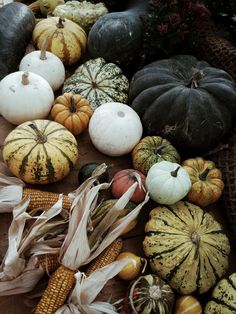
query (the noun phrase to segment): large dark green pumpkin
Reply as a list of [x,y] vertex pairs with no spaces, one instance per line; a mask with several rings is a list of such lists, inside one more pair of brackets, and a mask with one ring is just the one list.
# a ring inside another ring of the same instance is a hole
[[103,57],[108,62],[112,62],[121,65],[129,65],[137,55],[141,48],[142,42],[143,25],[140,16],[146,5],[146,0],[140,0],[131,8],[122,12],[111,12],[98,19],[98,20],[92,27],[88,36],[88,51],[91,58]]
[[35,19],[34,15],[27,5],[18,2],[14,2],[6,5],[0,8],[0,80],[8,74],[17,70],[20,61],[24,55],[27,46],[31,38],[32,34],[35,24]]
[[143,123],[144,131],[147,135],[158,135],[167,139],[178,148],[198,150],[207,150],[217,145],[224,136],[230,132],[236,117],[236,85],[229,74],[220,69],[211,67],[209,64],[203,61],[198,61],[195,57],[188,55],[179,55],[168,59],[160,60],[152,63],[135,73],[131,81],[129,98],[131,107],[138,113]]

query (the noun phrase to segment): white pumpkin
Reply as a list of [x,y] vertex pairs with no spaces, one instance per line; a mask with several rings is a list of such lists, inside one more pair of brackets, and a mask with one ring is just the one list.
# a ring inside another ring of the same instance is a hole
[[54,54],[46,50],[48,43],[48,37],[43,45],[41,50],[32,51],[24,56],[20,63],[19,68],[20,71],[28,71],[39,75],[43,77],[50,85],[54,91],[58,90],[61,87],[65,80],[65,69],[64,65],[60,59]]
[[39,75],[29,72],[18,71],[13,73],[9,74],[2,79],[0,83],[0,112],[3,117],[11,123],[17,125],[30,120],[41,119],[46,118],[50,111],[52,105],[54,101],[54,94],[52,89],[47,81]]
[[141,139],[143,130],[141,121],[139,117],[135,111],[129,106],[125,104],[117,102],[109,102],[103,104],[96,109],[93,114],[90,120],[88,129],[91,141],[98,151],[106,155],[111,156],[121,156],[131,152],[134,147]]
[[145,181],[146,189],[149,191],[151,199],[160,204],[164,204],[169,205],[173,204],[177,202],[186,196],[189,191],[191,187],[191,181],[188,172],[182,167],[178,164],[167,161],[161,161],[161,162],[154,164],[149,170],[146,177],[146,183]]

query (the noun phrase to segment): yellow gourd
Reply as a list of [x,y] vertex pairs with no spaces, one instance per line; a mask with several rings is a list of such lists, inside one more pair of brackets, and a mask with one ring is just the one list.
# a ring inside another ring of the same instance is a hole
[[187,296],[183,296],[179,297],[176,301],[175,308],[175,314],[202,314],[202,309],[201,305],[198,300],[194,297],[190,295],[185,295]]

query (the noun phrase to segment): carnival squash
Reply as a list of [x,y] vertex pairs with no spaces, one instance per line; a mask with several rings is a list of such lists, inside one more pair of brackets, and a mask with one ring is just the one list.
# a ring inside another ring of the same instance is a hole
[[43,43],[48,36],[50,38],[49,45],[47,50],[53,53],[60,58],[62,62],[66,65],[71,65],[76,63],[81,57],[84,53],[86,48],[87,40],[87,36],[84,30],[77,24],[70,20],[56,17],[49,17],[38,22],[34,28],[32,36],[34,44],[39,50],[42,48]]
[[223,70],[211,67],[209,64],[203,61],[198,61],[194,56],[186,55],[178,55],[168,59],[160,60],[147,65],[142,69],[135,73],[130,84],[129,98],[131,107],[138,113],[143,123],[144,131],[145,135],[157,135],[167,139],[178,149],[193,151],[200,151],[209,150],[219,143],[221,139],[231,131],[236,118],[236,85],[231,76]]
[[206,292],[213,287],[216,283],[226,272],[228,268],[228,258],[230,251],[230,246],[228,238],[224,233],[220,224],[209,214],[196,205],[183,201],[179,201],[173,205],[155,207],[150,213],[150,218],[145,227],[146,236],[143,242],[143,247],[145,254],[148,258],[152,269],[156,274],[169,283],[172,288],[177,290],[180,294],[202,293]]
[[5,5],[0,8],[0,74],[0,80],[8,74],[17,70],[19,65],[20,61],[24,55],[27,46],[30,41],[35,24],[35,19],[34,15],[30,9],[25,4],[17,2],[13,2]]
[[167,204],[165,205],[173,204],[182,199],[186,196],[189,191],[191,187],[191,181],[188,172],[182,167],[178,164],[167,161],[161,161],[161,162],[154,164],[149,170],[146,177],[145,185],[149,193],[151,198],[156,202],[160,204]]
[[52,107],[51,112],[51,116],[53,120],[63,125],[70,131],[75,135],[77,135],[84,131],[87,127],[90,119],[93,113],[93,111],[90,106],[89,101],[84,98],[80,95],[74,95],[71,93],[65,93],[57,97]]
[[116,65],[112,63],[108,63],[102,58],[95,58],[97,59],[92,59],[79,66],[72,75],[65,82],[63,86],[63,92],[71,92],[75,94],[79,94],[90,101],[91,108],[96,109],[102,104],[113,101],[117,102],[126,103],[128,99],[129,80],[122,74],[122,70]]
[[13,73],[9,74],[1,80],[0,85],[0,112],[5,119],[11,123],[18,125],[29,120],[34,119],[38,119],[47,118],[54,100],[54,94],[52,89],[48,82],[42,77],[34,73],[28,72],[18,71]]
[[229,276],[228,277],[223,279],[218,282],[212,293],[212,297],[210,300],[206,305],[204,312],[206,314],[236,314],[236,273],[234,273]]
[[106,155],[111,156],[121,156],[129,153],[140,140],[142,135],[142,125],[140,120],[138,116],[134,110],[127,105],[122,103],[114,102],[109,102],[102,105],[95,110],[90,120],[88,129],[91,141],[97,150]]
[[42,119],[40,120],[29,121],[22,124],[17,127],[12,131],[8,135],[5,139],[3,147],[3,158],[9,169],[15,176],[20,178],[27,183],[36,184],[46,184],[56,182],[66,177],[73,168],[78,157],[78,146],[75,138],[71,132],[57,122]]
[[159,162],[164,160],[172,162],[179,163],[180,162],[180,158],[179,154],[175,148],[171,144],[169,141],[158,136],[147,136],[142,139],[134,148],[132,152],[132,160],[134,168],[139,171],[146,175],[151,166]]
[[187,170],[189,174],[192,184],[191,188],[186,197],[188,201],[200,206],[204,207],[211,204],[216,202],[220,197],[223,191],[224,187],[224,183],[222,180],[222,174],[220,169],[216,168],[215,163],[209,160],[205,160],[201,157],[195,157],[197,158],[192,158],[185,160],[182,164],[183,168]]
[[97,21],[92,27],[88,36],[88,51],[91,58],[103,57],[107,62],[113,62],[123,67],[130,64],[138,54],[141,48],[142,42],[143,25],[140,17],[147,5],[147,1],[143,0],[139,0],[125,11],[121,12],[112,12],[105,15],[99,19]]
[[161,279],[161,278],[154,274],[148,274],[143,276],[139,276],[136,280],[132,281],[128,288],[124,302],[124,308],[125,314],[141,313],[150,314],[168,314],[172,313],[173,308],[175,299],[175,295],[173,291],[170,286]]

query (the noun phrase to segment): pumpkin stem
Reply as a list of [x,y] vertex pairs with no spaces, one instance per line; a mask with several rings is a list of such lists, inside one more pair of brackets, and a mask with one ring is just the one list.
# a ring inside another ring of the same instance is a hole
[[59,28],[64,28],[64,26],[63,22],[65,22],[65,19],[60,17],[59,18],[58,23],[55,25]]
[[48,47],[51,36],[47,36],[44,41],[41,48],[40,58],[41,60],[45,60],[47,59],[46,55],[47,47]]
[[199,179],[203,181],[205,181],[208,174],[211,169],[210,168],[206,168],[203,172],[199,174]]
[[43,143],[47,142],[47,136],[40,131],[37,126],[34,122],[34,120],[30,125],[29,123],[29,127],[30,127],[35,131],[36,135],[36,139],[37,143],[43,144]]
[[180,166],[179,166],[173,171],[171,171],[171,176],[176,177],[177,177],[177,174],[180,168]]
[[72,113],[76,112],[75,101],[74,102],[74,97],[75,96],[71,95],[70,100],[70,112]]
[[143,274],[145,272],[147,265],[147,260],[144,258],[142,258],[140,259],[142,264],[143,264],[143,267],[141,273]]
[[22,81],[20,82],[24,85],[28,85],[29,83],[29,78],[28,80],[29,73],[28,72],[24,72],[22,76]]
[[163,144],[158,147],[153,147],[151,148],[156,155],[159,155],[157,154],[161,153],[162,149],[163,149],[169,146],[171,144]]
[[199,82],[203,77],[203,71],[200,70],[196,68],[193,68],[192,72],[193,72],[191,79],[188,81],[187,82],[186,86],[192,88],[198,88],[199,86]]
[[200,242],[200,238],[199,234],[195,231],[191,234],[191,238],[190,236],[192,242],[196,245],[196,249],[195,253],[194,258],[198,258],[197,257],[199,250]]

